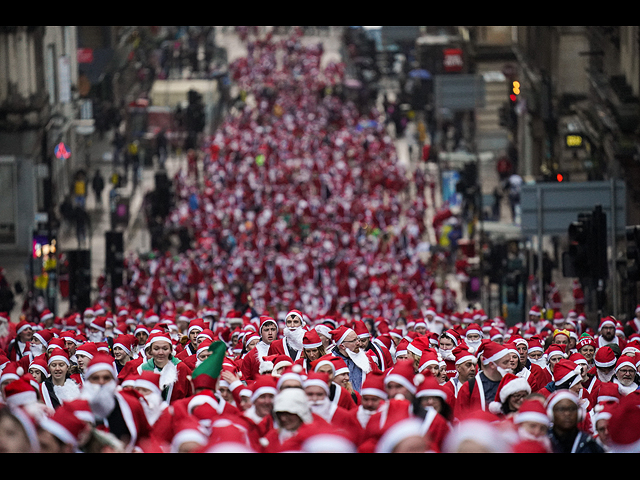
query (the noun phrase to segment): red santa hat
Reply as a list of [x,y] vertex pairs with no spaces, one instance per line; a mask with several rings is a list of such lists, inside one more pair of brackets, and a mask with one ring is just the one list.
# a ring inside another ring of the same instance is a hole
[[617,326],[617,322],[613,317],[609,316],[603,318],[600,323],[599,326],[599,330],[603,330],[601,329],[606,326],[611,326],[615,328]]
[[471,360],[474,364],[477,363],[477,357],[470,352],[469,348],[466,344],[462,343],[457,346],[451,351],[454,356],[456,365],[459,365],[467,361]]
[[102,332],[104,332],[106,329],[107,318],[103,316],[96,316],[90,321],[89,326],[90,327],[94,328]]
[[37,338],[41,343],[42,344],[44,349],[46,350],[48,346],[49,343],[54,336],[53,332],[50,330],[41,330],[33,333],[33,337]]
[[40,418],[39,423],[40,428],[50,433],[64,444],[72,447],[77,448],[85,433],[89,430],[90,426],[75,415],[70,407],[63,405],[57,409],[54,414],[50,417],[45,416]]
[[622,367],[626,366],[631,368],[637,372],[636,365],[637,360],[635,354],[634,356],[626,355],[621,355],[618,360],[615,367],[616,374]]
[[251,387],[252,392],[251,395],[251,402],[254,403],[261,395],[266,394],[277,395],[278,391],[277,386],[278,379],[271,375],[258,375],[255,381]]
[[384,382],[385,387],[391,382],[398,383],[408,390],[411,394],[415,395],[417,388],[414,382],[415,373],[414,368],[414,362],[411,360],[400,360],[389,370],[385,377]]
[[545,355],[548,361],[552,358],[556,356],[561,356],[562,358],[566,358],[565,347],[564,345],[557,345],[553,344],[549,346],[545,352]]
[[440,361],[438,357],[437,353],[431,350],[425,350],[422,354],[420,359],[418,371],[420,373],[424,372],[428,367],[433,366],[439,365]]
[[419,336],[409,343],[407,350],[415,355],[419,357],[423,354],[424,351],[430,349],[431,347],[430,341],[428,336]]
[[104,353],[97,353],[91,360],[88,365],[85,372],[85,378],[89,377],[96,372],[107,371],[112,374],[114,379],[117,378],[117,371],[115,366],[114,359],[111,355]]
[[416,398],[429,397],[436,397],[441,398],[444,402],[448,401],[447,391],[443,387],[431,373],[425,374],[427,375],[418,376],[414,379],[414,383],[419,383],[415,394]]
[[619,405],[612,411],[612,415],[609,421],[609,430],[612,444],[610,449],[614,453],[637,453],[640,449],[640,395],[637,391],[629,394],[621,398]]
[[384,381],[385,377],[383,374],[371,373],[366,376],[361,389],[360,394],[362,396],[368,395],[378,397],[385,401],[389,398],[385,390],[385,385]]
[[403,338],[398,344],[396,347],[395,354],[396,358],[400,356],[407,355],[408,351],[408,347],[410,343],[408,339],[407,338]]
[[134,387],[144,388],[149,390],[158,395],[162,395],[162,390],[160,386],[160,374],[156,373],[152,371],[143,370],[134,380]]
[[137,343],[137,339],[132,335],[126,334],[122,334],[115,337],[114,342],[112,348],[115,348],[117,346],[123,349],[127,355],[132,356],[133,354],[133,348]]
[[322,388],[325,392],[328,397],[330,393],[329,386],[329,375],[325,373],[311,371],[303,380],[303,388],[307,388],[311,386],[317,386]]
[[195,318],[191,320],[190,319],[189,325],[187,331],[187,335],[190,335],[192,331],[199,329],[201,331],[205,330],[206,326],[204,320],[201,318]]
[[597,349],[594,359],[595,367],[605,368],[612,367],[616,365],[617,358],[614,351],[608,346],[604,346]]
[[476,323],[470,323],[467,327],[464,332],[465,337],[466,336],[470,334],[477,334],[481,336],[482,337],[483,336],[483,332],[480,326]]
[[54,317],[54,315],[49,309],[45,309],[40,315],[40,321],[43,323],[50,319]]
[[484,364],[496,362],[502,358],[510,353],[508,349],[501,345],[497,343],[490,340],[485,339],[480,346],[475,354],[480,358],[482,358],[482,363]]
[[610,402],[619,403],[622,396],[620,392],[618,384],[614,382],[603,382],[598,389],[596,399],[596,403],[608,403]]
[[531,388],[526,378],[518,377],[512,373],[508,373],[503,376],[496,393],[495,398],[489,405],[489,411],[494,414],[498,415],[502,411],[502,406],[509,396],[519,392],[524,392],[527,394],[531,393]]
[[18,335],[28,328],[33,329],[31,323],[25,320],[23,320],[16,324],[16,335]]
[[532,316],[541,316],[541,309],[539,306],[535,305],[532,305],[529,311],[529,315]]
[[553,376],[555,385],[558,386],[568,383],[570,388],[581,381],[581,367],[568,359],[561,359],[554,365]]
[[67,351],[59,348],[55,348],[49,356],[48,361],[48,366],[55,361],[63,361],[68,367],[70,364],[70,360]]
[[298,309],[294,309],[292,310],[291,310],[286,314],[285,319],[291,317],[289,316],[293,316],[299,319],[302,325],[305,325],[306,323],[304,316],[301,311],[297,310]]
[[371,337],[371,335],[364,321],[360,320],[357,320],[353,322],[353,329],[356,333],[359,339],[360,338],[367,338]]
[[351,332],[356,333],[353,329],[343,326],[339,326],[337,329],[331,330],[332,339],[336,346],[339,346]]
[[319,335],[316,330],[312,329],[305,332],[303,339],[303,348],[306,349],[318,348],[323,345],[322,341]]
[[546,409],[549,420],[553,420],[553,408],[556,404],[562,400],[569,400],[573,402],[579,409],[583,407],[581,407],[579,398],[577,394],[570,390],[566,389],[561,389],[554,392],[547,398],[546,403]]
[[519,425],[524,422],[535,422],[546,426],[550,426],[550,421],[543,403],[537,399],[525,399],[521,405],[518,411],[514,414],[513,419],[514,424]]
[[12,381],[5,386],[4,392],[6,403],[9,407],[18,407],[38,402],[38,395],[36,391],[29,381],[25,380],[24,376]]
[[86,342],[78,347],[76,350],[76,356],[83,355],[91,359],[98,354],[98,350],[96,344],[92,342]]

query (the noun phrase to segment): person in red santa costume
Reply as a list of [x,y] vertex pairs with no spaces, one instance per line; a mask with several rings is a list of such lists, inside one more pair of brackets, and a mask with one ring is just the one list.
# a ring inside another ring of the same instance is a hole
[[455,404],[455,417],[460,420],[477,411],[488,411],[488,406],[494,399],[503,376],[510,372],[511,356],[509,349],[495,342],[488,340],[483,340],[477,352],[479,371],[476,375],[463,384],[459,391]]

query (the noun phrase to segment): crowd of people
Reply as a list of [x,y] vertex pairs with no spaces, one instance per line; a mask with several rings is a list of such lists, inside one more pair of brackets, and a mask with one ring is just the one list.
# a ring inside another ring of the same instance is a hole
[[439,269],[451,264],[448,252],[425,245],[425,195],[410,194],[408,177],[374,107],[364,117],[340,91],[346,73],[341,63],[322,64],[322,46],[304,46],[296,34],[283,41],[252,38],[248,56],[231,64],[231,74],[247,100],[198,151],[189,152],[189,168],[174,176],[175,207],[166,218],[166,228],[180,227],[189,232],[190,246],[185,251],[126,257],[126,284],[112,293],[104,283],[94,306],[59,317],[44,309],[39,318],[25,318],[16,324],[0,314],[0,452],[283,453],[422,453],[576,453],[632,452],[640,450],[639,418],[640,316],[623,326],[613,317],[604,318],[597,329],[589,328],[582,312],[556,312],[550,319],[534,305],[527,320],[509,327],[501,317],[489,318],[479,306],[463,307],[451,288],[438,279]]

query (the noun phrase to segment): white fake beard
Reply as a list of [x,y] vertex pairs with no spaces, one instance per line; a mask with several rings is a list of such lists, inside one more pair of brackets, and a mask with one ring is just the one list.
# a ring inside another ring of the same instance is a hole
[[40,355],[44,352],[44,346],[41,344],[36,345],[31,343],[30,350],[34,357],[36,357]]
[[476,352],[478,348],[481,344],[481,340],[477,340],[479,341],[466,341],[466,343],[469,347],[472,352],[472,353]]
[[0,321],[0,338],[4,338],[4,337],[8,336],[9,332],[9,326],[8,322],[4,321]]
[[615,370],[612,369],[608,374],[605,374],[598,369],[596,369],[597,374],[597,378],[601,381],[606,383],[611,381],[613,377],[615,374]]
[[531,363],[540,366],[541,368],[545,368],[547,365],[547,364],[544,358],[542,357],[538,359],[530,359]]
[[147,402],[142,402],[149,421],[151,425],[155,424],[155,423],[161,414],[164,409],[164,401],[161,396],[155,393],[151,393],[144,397]]
[[322,400],[313,402],[309,402],[309,405],[312,412],[320,416],[327,421],[330,421],[331,417],[331,410],[332,404],[328,397],[326,397]]
[[82,388],[81,397],[89,402],[91,409],[97,419],[105,419],[114,410],[116,401],[115,396],[117,385],[116,381],[113,380],[103,385],[94,384],[87,381]]
[[368,423],[370,419],[378,410],[368,410],[361,407],[357,409],[357,418],[364,429]]
[[303,348],[303,341],[305,330],[301,327],[297,327],[292,329],[285,327],[283,332],[285,337],[294,350],[301,351]]
[[513,373],[513,369],[506,369],[502,367],[496,366],[498,371],[501,375],[501,377],[503,377],[508,373]]
[[102,341],[103,339],[103,333],[101,332],[90,332],[88,335],[88,341],[94,343],[98,343]]
[[443,360],[448,360],[453,361],[455,360],[455,356],[453,354],[452,350],[445,350],[440,348],[439,347],[438,352]]
[[366,354],[364,350],[360,349],[358,353],[354,353],[354,352],[347,348],[346,352],[349,358],[362,370],[364,374],[370,373],[371,369],[369,358]]

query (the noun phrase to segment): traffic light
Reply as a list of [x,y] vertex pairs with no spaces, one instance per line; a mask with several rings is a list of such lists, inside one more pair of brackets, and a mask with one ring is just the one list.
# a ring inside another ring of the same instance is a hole
[[634,226],[626,227],[627,251],[627,280],[634,282],[640,281],[640,226]]
[[521,85],[519,81],[515,80],[513,80],[511,84],[511,89],[509,97],[510,101],[514,104],[516,103],[519,95],[520,95],[521,91]]
[[69,299],[70,307],[80,312],[91,306],[91,255],[89,250],[72,250],[66,252],[68,260],[69,278]]
[[124,263],[124,245],[123,232],[119,231],[109,231],[105,233],[106,247],[106,271],[110,277],[112,292],[123,285]]
[[577,221],[571,223],[568,229],[569,243],[569,249],[568,254],[573,268],[574,276],[580,278],[585,278],[590,277],[588,240],[589,242],[589,233],[591,229],[591,216],[588,214],[580,214]]
[[606,215],[603,211],[601,206],[597,206],[591,214],[579,214],[577,221],[571,223],[568,229],[569,243],[568,258],[564,260],[565,276],[571,276],[581,278],[591,278],[597,280],[604,280],[608,278],[607,244],[607,230]]

